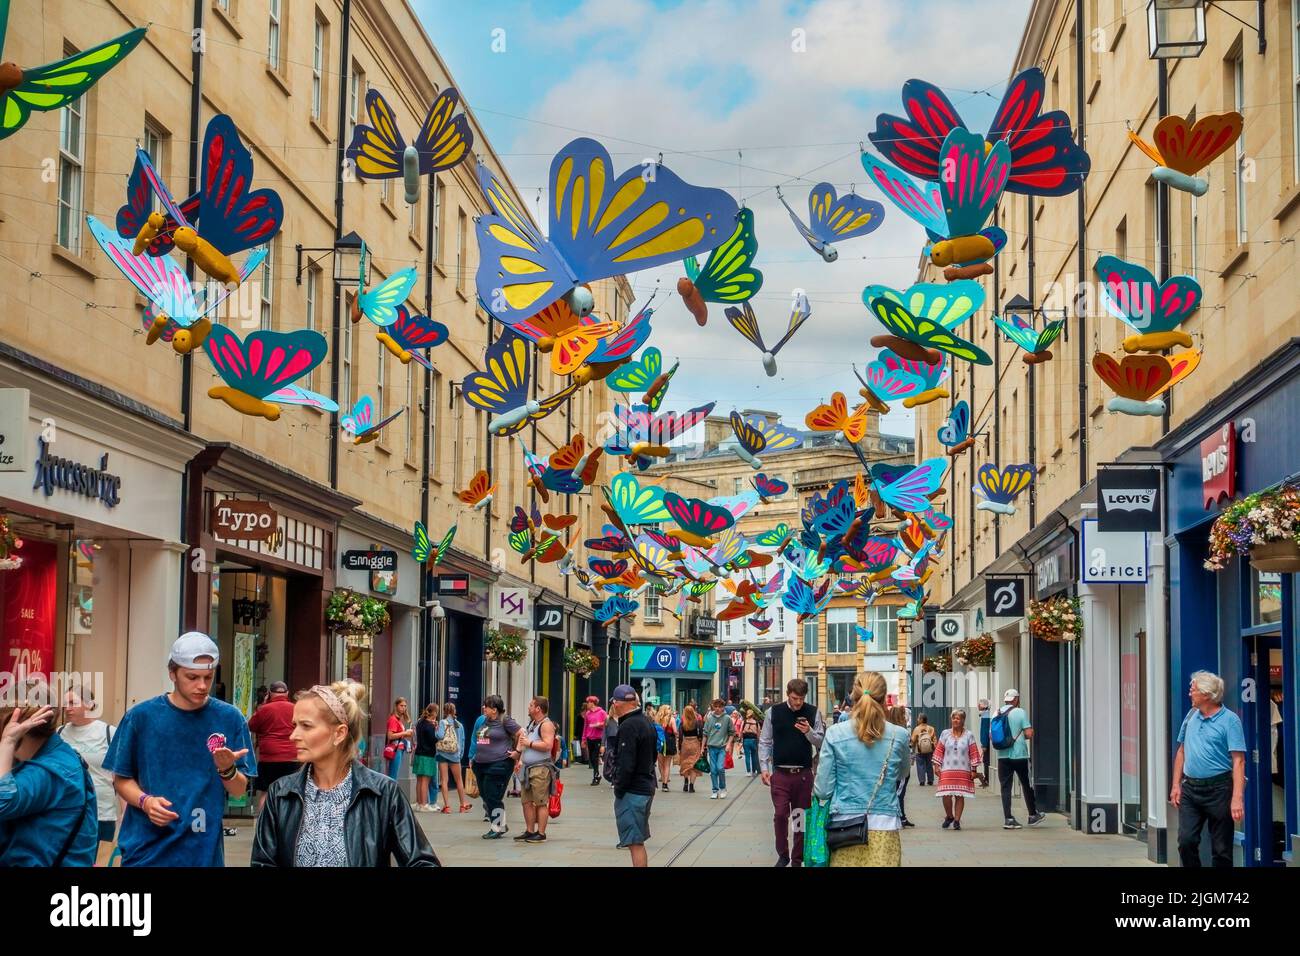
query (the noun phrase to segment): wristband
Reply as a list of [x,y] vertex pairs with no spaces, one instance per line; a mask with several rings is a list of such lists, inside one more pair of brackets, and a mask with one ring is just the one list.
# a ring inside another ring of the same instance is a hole
[[145,812],[144,807],[145,802],[153,796],[143,791],[137,802],[137,807],[141,812]]
[[227,781],[234,779],[238,772],[237,766],[233,764],[227,771],[219,771],[218,774],[220,779]]

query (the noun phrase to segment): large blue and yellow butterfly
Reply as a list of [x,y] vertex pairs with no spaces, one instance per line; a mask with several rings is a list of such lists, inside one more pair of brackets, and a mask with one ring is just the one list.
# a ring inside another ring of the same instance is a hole
[[[478,179],[493,212],[476,221],[481,260],[476,276],[478,294],[497,317],[508,324],[527,319],[556,300],[573,292],[582,283],[638,271],[712,250],[731,236],[739,206],[724,190],[692,186],[661,165],[631,168],[618,177],[607,149],[593,139],[579,137],[554,156],[549,173],[549,239],[543,237],[511,195],[511,190],[480,164]],[[573,297],[574,312],[585,314],[591,312],[589,295],[583,304]]]
[[530,355],[527,341],[512,330],[506,330],[487,350],[484,371],[477,371],[467,376],[462,384],[462,395],[468,403],[493,415],[487,427],[495,435],[508,436],[520,430],[533,421],[544,419],[562,405],[580,386],[573,382],[552,396],[536,399],[529,398],[530,370]]

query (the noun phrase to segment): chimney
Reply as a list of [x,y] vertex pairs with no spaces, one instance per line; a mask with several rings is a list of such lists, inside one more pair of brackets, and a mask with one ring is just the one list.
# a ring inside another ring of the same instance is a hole
[[731,429],[729,417],[712,415],[705,419],[705,434],[703,452],[704,455],[718,448],[719,444],[731,435]]

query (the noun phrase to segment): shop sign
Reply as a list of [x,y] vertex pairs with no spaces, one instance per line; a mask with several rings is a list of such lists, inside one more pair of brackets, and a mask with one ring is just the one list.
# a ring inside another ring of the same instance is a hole
[[1221,502],[1232,500],[1236,493],[1236,434],[1235,423],[1229,421],[1200,443],[1202,470],[1202,496],[1207,510],[1214,508]]
[[556,605],[536,604],[534,611],[534,630],[543,633],[563,633],[563,607]]
[[351,571],[396,571],[398,555],[395,551],[387,550],[350,550],[344,552],[342,565],[344,569]]
[[718,622],[716,619],[707,617],[696,617],[692,623],[692,634],[696,637],[713,637],[717,635],[718,631]]
[[469,574],[443,574],[433,577],[433,585],[432,592],[440,596],[463,596],[469,593]]
[[1097,519],[1084,519],[1080,559],[1081,579],[1082,583],[1146,583],[1148,576],[1147,534],[1139,531],[1111,532],[1100,531]]
[[510,588],[494,587],[493,609],[491,617],[495,621],[526,629],[531,625],[531,617],[528,613],[529,595],[527,588]]
[[102,455],[97,468],[49,454],[49,445],[42,437],[38,437],[38,455],[35,465],[35,477],[32,489],[40,488],[46,497],[52,496],[54,489],[59,488],[88,498],[100,500],[110,509],[120,503],[121,477],[108,472],[108,453]]
[[226,498],[214,504],[211,509],[209,526],[214,537],[226,541],[269,541],[275,538],[279,527],[277,513],[268,502]]
[[735,668],[740,668],[744,666],[744,651],[731,651],[731,666]]
[[1035,564],[1036,594],[1040,599],[1067,586],[1073,578],[1070,562],[1072,551],[1070,543],[1066,542]]
[[1020,578],[986,578],[986,605],[988,618],[1016,618],[1023,617],[1025,613],[1025,581]]
[[1161,528],[1160,487],[1161,479],[1159,467],[1144,468],[1108,468],[1100,470],[1097,477],[1098,487],[1097,509],[1099,530],[1103,532],[1159,532]]
[[965,615],[958,613],[940,613],[936,619],[935,640],[940,643],[956,643],[965,640],[964,632]]
[[30,393],[28,389],[6,388],[0,390],[0,472],[23,472],[28,468],[26,431],[29,414]]

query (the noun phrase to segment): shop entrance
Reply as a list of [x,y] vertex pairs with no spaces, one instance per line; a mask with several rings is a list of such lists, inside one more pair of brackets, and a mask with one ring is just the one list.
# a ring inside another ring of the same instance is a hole
[[468,734],[479,715],[484,694],[483,685],[484,656],[483,619],[448,610],[443,629],[443,652],[439,655],[443,662],[442,684],[444,700],[456,706],[457,714]]
[[1247,762],[1246,815],[1240,832],[1247,865],[1285,865],[1287,793],[1285,787],[1285,756],[1281,717],[1284,691],[1281,634],[1280,630],[1244,635],[1242,673],[1246,675],[1240,713],[1246,740]]

